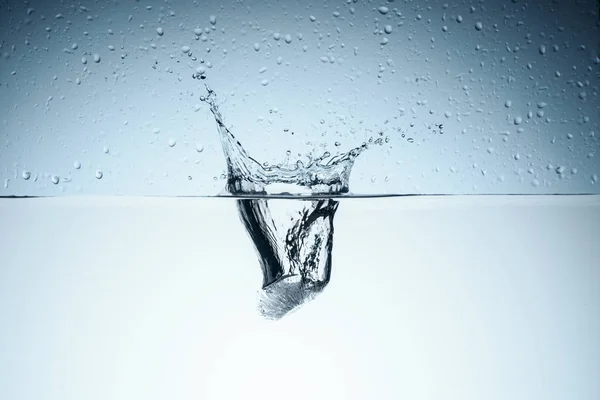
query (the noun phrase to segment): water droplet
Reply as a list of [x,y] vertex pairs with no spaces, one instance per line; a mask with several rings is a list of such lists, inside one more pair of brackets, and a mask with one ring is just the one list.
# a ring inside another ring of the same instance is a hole
[[23,171],[22,174],[22,178],[25,180],[29,180],[31,176],[31,173],[28,171]]
[[184,53],[188,53],[190,51],[190,47],[186,45],[185,45],[181,47],[181,51]]
[[277,41],[279,41],[281,37],[281,34],[277,32],[276,31],[273,35],[273,39]]
[[176,140],[172,138],[168,140],[168,143],[169,147],[174,147],[176,144]]
[[544,55],[546,52],[546,46],[544,45],[540,45],[538,50],[541,55]]
[[81,63],[85,65],[86,63],[87,65],[87,59],[84,55],[81,59]]
[[388,24],[389,25],[385,25],[384,30],[385,33],[390,34],[392,33],[392,26]]
[[268,79],[265,79],[261,80],[261,85],[263,86],[267,86],[269,84],[269,80]]
[[483,28],[483,24],[479,21],[475,23],[475,26],[476,30],[481,31]]
[[108,154],[109,152],[109,148],[105,146],[103,149],[104,154]]
[[512,101],[510,100],[506,100],[504,104],[504,105],[506,108],[510,108],[512,105]]
[[94,53],[96,54],[93,54],[93,59],[95,63],[99,63],[101,60],[101,58],[99,54],[98,53]]
[[253,46],[255,51],[259,51],[260,49],[260,44],[257,42],[255,42]]
[[158,35],[161,36],[163,36],[164,32],[164,29],[162,27],[158,27],[156,30]]
[[514,124],[516,125],[520,125],[522,122],[522,117],[518,116],[514,118]]
[[594,184],[597,183],[598,179],[598,178],[597,174],[593,174],[591,178],[591,182]]
[[456,20],[458,23],[462,23],[463,21],[463,17],[460,15],[459,14],[456,18]]
[[101,170],[97,170],[95,174],[96,179],[102,179],[103,175],[103,172]]
[[292,38],[290,34],[286,34],[284,37],[285,42],[289,44],[292,42]]
[[60,182],[60,178],[58,176],[54,175],[51,178],[52,183],[56,185]]
[[81,162],[79,161],[75,161],[73,164],[74,168],[78,170],[81,168]]
[[209,21],[212,25],[216,25],[217,19],[215,15],[210,15],[209,17]]
[[561,174],[563,174],[566,168],[563,166],[558,166],[555,171],[556,171],[556,173],[560,175]]
[[449,111],[445,111],[444,115],[446,118],[450,118],[452,115],[453,114]]
[[389,8],[384,6],[382,6],[378,8],[378,10],[381,14],[385,15],[386,14],[389,12]]

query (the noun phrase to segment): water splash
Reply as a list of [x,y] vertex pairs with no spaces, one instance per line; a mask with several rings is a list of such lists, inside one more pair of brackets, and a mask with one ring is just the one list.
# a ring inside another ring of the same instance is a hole
[[259,198],[237,200],[238,211],[241,219],[255,245],[263,275],[263,283],[259,298],[259,310],[265,318],[278,319],[316,297],[330,281],[334,230],[333,221],[339,202],[331,198],[287,200],[268,198],[272,195],[330,196],[348,193],[351,169],[356,158],[372,144],[382,145],[386,140],[382,134],[345,153],[333,156],[328,152],[317,158],[310,158],[306,166],[301,161],[291,164],[279,164],[266,167],[248,155],[244,148],[226,126],[218,107],[216,93],[206,85],[207,95],[200,98],[208,104],[215,119],[227,165],[227,176],[226,191],[239,197],[251,195]]

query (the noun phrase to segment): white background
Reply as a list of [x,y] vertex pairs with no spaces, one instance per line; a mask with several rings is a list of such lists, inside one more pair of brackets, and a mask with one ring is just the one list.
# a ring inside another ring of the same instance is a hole
[[464,197],[363,200],[343,200],[336,215],[332,281],[317,299],[276,323],[262,320],[255,311],[255,294],[261,283],[260,269],[251,243],[237,217],[234,202],[226,199],[88,198],[1,200],[0,206],[0,398],[7,400],[134,399],[478,399],[558,399],[597,400],[600,396],[600,205],[599,197]]

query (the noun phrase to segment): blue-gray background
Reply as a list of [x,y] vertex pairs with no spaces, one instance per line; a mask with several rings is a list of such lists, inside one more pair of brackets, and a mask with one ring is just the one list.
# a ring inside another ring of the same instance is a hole
[[[287,150],[298,153],[348,150],[383,130],[391,139],[385,146],[373,148],[358,158],[351,181],[351,192],[362,193],[600,193],[598,84],[600,79],[600,45],[598,5],[596,0],[576,1],[354,1],[76,1],[0,1],[0,195],[126,194],[131,195],[215,195],[223,189],[225,164],[212,116],[198,97],[203,94],[202,82],[192,79],[193,72],[206,70],[207,82],[218,93],[226,122],[255,159],[271,162],[282,161]],[[443,135],[435,124],[443,124]]]

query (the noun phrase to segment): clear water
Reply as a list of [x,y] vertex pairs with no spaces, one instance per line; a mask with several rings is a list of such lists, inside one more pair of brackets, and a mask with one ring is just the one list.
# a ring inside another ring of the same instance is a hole
[[[0,388],[5,399],[228,399],[303,399],[441,399],[571,399],[596,400],[600,394],[600,341],[600,198],[596,196],[492,196],[398,197],[337,200],[329,284],[317,297],[277,321],[265,320],[256,310],[257,290],[263,295],[260,259],[237,212],[238,198],[155,198],[111,196],[0,200],[0,317]],[[300,200],[268,199],[278,236],[269,243],[285,244],[285,233],[295,222],[285,215],[303,208]],[[272,314],[296,300],[275,298]],[[280,295],[293,297],[301,286],[279,291]],[[273,255],[286,254],[286,249],[277,247]],[[289,259],[282,258],[281,266],[289,268]],[[316,282],[320,274],[306,275]]]

